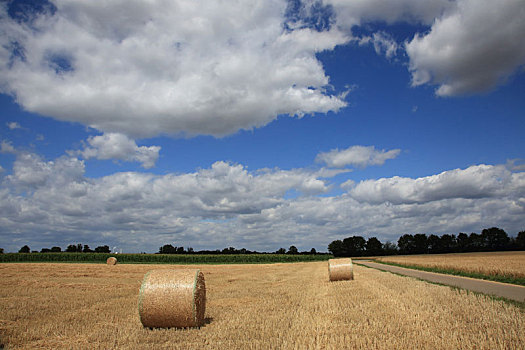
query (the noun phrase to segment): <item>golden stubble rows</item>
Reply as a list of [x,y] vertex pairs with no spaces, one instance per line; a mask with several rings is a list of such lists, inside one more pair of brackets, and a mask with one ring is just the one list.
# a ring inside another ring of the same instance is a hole
[[525,347],[525,315],[522,309],[490,298],[354,265],[355,281],[328,282],[327,262],[293,264],[198,266],[205,274],[207,293],[206,325],[199,329],[148,329],[142,327],[138,317],[137,296],[144,273],[153,268],[194,268],[196,266],[63,264],[0,264],[0,341],[9,349],[63,348],[72,349],[154,349],[390,349],[397,348],[440,349],[516,349]]
[[513,277],[518,278],[525,278],[525,251],[515,251],[511,252],[491,252],[471,253],[424,255],[392,256],[379,258],[380,261],[390,262],[407,265],[414,265],[426,267],[446,269],[451,269],[488,275]]

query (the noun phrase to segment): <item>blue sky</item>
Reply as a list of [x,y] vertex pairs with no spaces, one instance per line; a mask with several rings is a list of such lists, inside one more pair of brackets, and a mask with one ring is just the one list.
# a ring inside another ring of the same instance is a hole
[[301,250],[324,250],[332,240],[357,235],[395,242],[401,234],[479,232],[485,227],[500,226],[512,236],[525,229],[525,138],[525,84],[524,3],[518,0],[505,0],[500,4],[475,0],[439,1],[254,1],[228,5],[218,2],[175,1],[170,3],[114,0],[104,4],[57,1],[12,1],[0,4],[0,247],[14,252],[27,243],[32,249],[81,243],[94,247],[105,243],[128,252],[154,252],[165,243],[197,249],[219,249],[230,246],[265,251],[296,245]]

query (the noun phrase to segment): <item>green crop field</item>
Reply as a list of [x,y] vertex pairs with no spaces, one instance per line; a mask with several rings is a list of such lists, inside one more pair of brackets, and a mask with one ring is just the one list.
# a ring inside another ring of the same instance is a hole
[[106,263],[107,258],[113,256],[117,258],[118,263],[159,264],[234,264],[257,263],[283,263],[317,261],[322,261],[327,260],[333,256],[326,254],[319,254],[315,255],[305,254],[294,255],[284,254],[181,254],[119,254],[97,253],[63,253],[12,253],[0,254],[0,262],[66,262],[89,263]]

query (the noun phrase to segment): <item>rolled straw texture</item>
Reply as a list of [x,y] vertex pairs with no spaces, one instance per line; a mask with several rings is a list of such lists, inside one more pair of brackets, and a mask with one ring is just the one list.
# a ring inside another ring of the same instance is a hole
[[329,269],[329,281],[354,280],[353,271],[353,266],[351,258],[343,258],[341,259],[329,259],[328,267]]
[[107,265],[116,265],[117,263],[117,259],[114,257],[109,257],[107,260]]
[[199,327],[203,325],[205,312],[206,294],[204,275],[197,269],[159,269],[149,271],[144,277],[139,294],[139,314],[141,322],[145,327],[158,327],[162,328],[175,327],[181,328],[190,327]]

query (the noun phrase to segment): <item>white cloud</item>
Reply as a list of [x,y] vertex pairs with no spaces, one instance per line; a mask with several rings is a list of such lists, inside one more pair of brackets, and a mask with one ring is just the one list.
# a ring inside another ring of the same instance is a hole
[[322,152],[317,155],[316,162],[325,163],[327,166],[341,168],[350,165],[361,167],[366,167],[372,165],[382,165],[386,160],[395,158],[399,155],[400,151],[399,149],[395,149],[387,151],[383,150],[376,150],[374,146],[362,146],[356,145],[343,150],[335,149],[328,152]]
[[[398,22],[419,23],[431,27],[428,32],[418,34],[404,45],[409,59],[409,69],[411,73],[413,86],[428,84],[438,85],[436,94],[440,96],[452,96],[485,92],[503,83],[525,64],[525,47],[522,39],[525,35],[525,3],[521,0],[504,0],[500,1],[482,0],[394,0],[390,1],[376,0],[327,0],[334,8],[337,26],[349,31],[356,26],[361,26],[378,21],[390,24]],[[373,43],[376,52],[392,55],[401,47],[387,36],[381,38],[381,32],[355,40],[362,44],[368,42]]]
[[[19,152],[11,174],[4,177],[0,183],[0,236],[5,248],[10,251],[28,243],[36,248],[82,242],[94,246],[101,244],[117,245],[128,251],[155,251],[165,243],[195,247],[199,249],[213,249],[231,246],[262,250],[272,250],[293,244],[302,249],[324,250],[330,241],[354,235],[377,236],[381,241],[396,240],[403,233],[437,233],[478,232],[482,229],[496,225],[513,235],[523,229],[523,213],[525,209],[525,172],[509,172],[504,165],[482,165],[448,171],[435,175],[414,179],[396,177],[356,183],[345,181],[346,194],[330,195],[330,177],[342,171],[297,169],[292,170],[266,169],[249,172],[244,166],[220,161],[207,168],[188,173],[159,175],[131,172],[115,174],[99,178],[86,178],[84,162],[69,156],[47,161],[34,154]],[[290,199],[285,196],[289,190],[298,191],[298,196]]]
[[525,64],[525,46],[522,41],[525,34],[525,2],[521,0],[503,0],[499,1],[483,0],[457,0],[457,7],[435,20],[429,33],[417,35],[405,46],[410,59],[410,70],[412,74],[412,85],[434,84],[439,86],[435,93],[440,96],[452,96],[486,91],[502,83],[522,65]]
[[17,129],[21,129],[21,127],[19,123],[15,122],[7,122],[6,124],[9,129],[12,130]]
[[2,141],[0,144],[0,153],[9,154],[16,154],[16,150],[15,149],[9,141],[2,140]]
[[435,175],[415,179],[400,177],[384,178],[376,180],[368,180],[362,181],[350,190],[349,194],[355,199],[362,202],[377,203],[383,203],[387,202],[397,204],[423,203],[448,199],[461,198],[465,199],[488,198],[506,196],[523,196],[525,192],[525,173],[511,173],[505,166],[477,165],[463,170],[457,169],[448,171]]
[[102,135],[89,137],[87,141],[90,146],[79,152],[84,159],[96,158],[99,159],[109,159],[140,162],[144,168],[148,169],[153,167],[158,159],[161,147],[157,146],[138,146],[133,140],[122,134],[114,133],[106,133]]
[[327,0],[326,3],[331,4],[334,8],[337,14],[337,24],[347,28],[369,22],[383,21],[389,24],[403,21],[413,23],[432,24],[435,18],[438,17],[447,10],[455,7],[455,2],[448,0],[391,0],[387,1],[381,0],[355,0],[351,1],[343,0]]
[[511,171],[525,171],[525,160],[523,159],[518,159],[520,158],[516,159],[508,159],[506,163],[506,167]]
[[396,55],[399,48],[399,46],[392,37],[388,33],[384,32],[377,32],[370,36],[365,36],[360,38],[358,42],[360,46],[371,44],[374,46],[375,53],[379,55],[383,54],[389,59]]
[[[67,0],[55,0],[56,13],[41,16],[29,24],[16,22],[8,17],[6,4],[0,5],[0,63],[0,84],[2,92],[15,95],[17,100],[26,110],[69,121],[79,122],[105,132],[119,132],[135,137],[146,137],[161,134],[208,134],[220,136],[265,125],[281,114],[301,116],[310,113],[337,111],[346,105],[341,96],[330,95],[327,89],[329,80],[315,54],[347,42],[348,36],[337,30],[316,31],[306,27],[284,30],[286,2],[281,0],[237,2],[208,1],[114,0],[102,2],[82,2]],[[13,55],[14,51],[23,53],[24,57]]]

